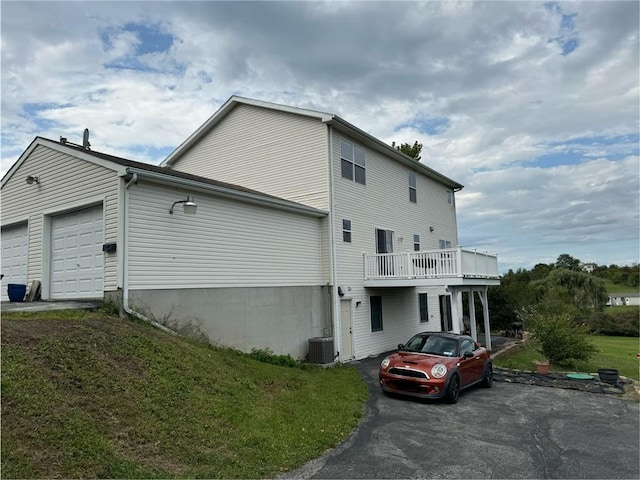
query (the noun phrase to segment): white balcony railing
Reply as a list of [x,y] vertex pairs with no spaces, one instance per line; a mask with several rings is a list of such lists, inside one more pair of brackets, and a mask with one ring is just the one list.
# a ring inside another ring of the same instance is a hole
[[458,278],[481,278],[495,279],[499,278],[497,256],[458,247],[454,249],[430,250],[426,251],[378,254],[364,254],[364,262],[365,280],[390,279],[429,279],[453,277]]

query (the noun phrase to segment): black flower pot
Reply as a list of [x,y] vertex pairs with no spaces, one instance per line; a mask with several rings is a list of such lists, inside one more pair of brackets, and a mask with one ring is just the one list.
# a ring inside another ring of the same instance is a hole
[[608,384],[617,385],[619,381],[619,373],[617,369],[598,369],[598,373],[600,381]]

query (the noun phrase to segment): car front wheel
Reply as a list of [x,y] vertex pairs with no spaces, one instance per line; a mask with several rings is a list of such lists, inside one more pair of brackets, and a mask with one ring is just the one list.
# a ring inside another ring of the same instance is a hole
[[488,363],[485,367],[483,375],[483,386],[487,388],[491,388],[493,384],[493,377],[492,364]]
[[446,402],[453,404],[457,402],[460,394],[460,380],[458,375],[453,375],[449,383],[446,398]]

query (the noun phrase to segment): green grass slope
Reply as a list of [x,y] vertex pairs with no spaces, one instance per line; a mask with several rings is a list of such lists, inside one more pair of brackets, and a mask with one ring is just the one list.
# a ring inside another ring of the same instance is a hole
[[270,478],[298,466],[344,440],[359,421],[367,394],[366,387],[355,368],[287,368],[259,362],[240,354],[165,334],[143,323],[96,312],[51,312],[44,314],[2,316],[2,477],[7,478],[161,478],[173,477],[240,478]]

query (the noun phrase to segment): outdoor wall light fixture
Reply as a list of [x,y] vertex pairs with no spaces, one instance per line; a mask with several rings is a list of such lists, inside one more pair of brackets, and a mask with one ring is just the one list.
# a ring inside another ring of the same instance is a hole
[[26,183],[29,185],[35,184],[39,184],[39,179],[37,176],[29,175],[26,179]]
[[192,215],[196,213],[197,206],[192,195],[188,195],[186,200],[182,200],[174,202],[169,212],[171,214],[173,214],[174,207],[178,204],[183,204],[183,209],[185,214]]

